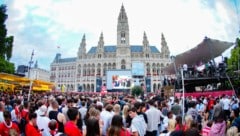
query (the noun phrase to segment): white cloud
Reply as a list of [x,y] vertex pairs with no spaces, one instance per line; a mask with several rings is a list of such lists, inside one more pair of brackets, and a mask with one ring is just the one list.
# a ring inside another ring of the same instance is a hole
[[[141,45],[143,37],[143,31],[146,31],[150,44],[155,45],[160,49],[161,47],[161,33],[164,33],[166,39],[172,55],[176,55],[195,46],[202,41],[205,36],[226,41],[234,42],[238,34],[238,28],[236,12],[234,12],[235,7],[231,7],[228,0],[220,0],[215,2],[205,1],[180,0],[162,1],[152,0],[148,1],[142,0],[93,0],[56,0],[58,1],[50,0],[23,0],[7,2],[8,6],[9,19],[7,24],[9,35],[15,35],[13,60],[17,60],[16,58],[22,57],[27,62],[33,48],[38,52],[36,57],[45,60],[49,59],[48,63],[39,61],[38,62],[49,66],[57,51],[56,46],[61,46],[61,52],[63,57],[77,57],[77,50],[83,34],[86,33],[87,45],[88,50],[92,46],[96,46],[101,32],[103,32],[106,45],[116,44],[117,19],[122,3],[124,4],[128,17],[130,33],[130,43]],[[28,29],[38,29],[36,31]],[[34,32],[31,37],[30,32]]]

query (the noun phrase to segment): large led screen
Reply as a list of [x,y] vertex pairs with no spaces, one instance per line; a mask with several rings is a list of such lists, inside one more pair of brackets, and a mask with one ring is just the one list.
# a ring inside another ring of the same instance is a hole
[[111,71],[107,71],[107,88],[108,90],[117,89],[130,89],[132,85],[132,78],[131,71],[129,70],[109,70]]

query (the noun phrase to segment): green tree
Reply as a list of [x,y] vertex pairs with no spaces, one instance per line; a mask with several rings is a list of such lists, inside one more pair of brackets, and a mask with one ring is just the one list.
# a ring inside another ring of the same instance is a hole
[[7,31],[5,23],[6,19],[7,21],[8,15],[6,13],[7,9],[6,5],[2,5],[4,4],[0,5],[0,72],[13,73],[14,73],[14,64],[10,62],[9,61],[12,56],[12,52],[14,37],[12,36],[7,36]]
[[233,86],[236,87],[240,85],[239,75],[234,72],[238,70],[239,70],[240,66],[240,40],[238,37],[236,40],[236,47],[235,45],[234,49],[232,49],[230,58],[229,58],[227,62],[228,66],[228,73],[231,77],[235,77],[233,81]]
[[142,94],[143,92],[143,90],[141,86],[134,86],[132,89],[132,95],[134,96],[138,96]]

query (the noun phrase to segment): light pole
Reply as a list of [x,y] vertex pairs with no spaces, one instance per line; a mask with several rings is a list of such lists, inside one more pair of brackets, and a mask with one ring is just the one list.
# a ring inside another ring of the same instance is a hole
[[31,92],[32,86],[32,82],[33,82],[30,76],[31,64],[32,66],[33,61],[32,60],[34,55],[34,51],[33,49],[29,63],[28,73],[28,77],[30,80],[30,82],[28,94],[28,102],[30,99]]
[[181,68],[181,75],[182,79],[181,77],[182,81],[182,101],[183,99],[182,106],[182,114],[183,112],[182,117],[182,121],[184,124],[185,110],[185,93],[184,80],[183,72],[183,68]]

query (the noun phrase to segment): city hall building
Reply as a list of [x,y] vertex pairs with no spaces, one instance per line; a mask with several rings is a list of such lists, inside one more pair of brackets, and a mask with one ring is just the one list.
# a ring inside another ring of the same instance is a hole
[[145,32],[143,32],[143,40],[142,44],[136,45],[131,45],[130,43],[128,19],[124,6],[122,4],[118,18],[117,30],[116,34],[117,38],[116,45],[106,45],[104,42],[104,36],[101,32],[99,39],[97,46],[92,46],[88,52],[86,49],[86,38],[84,34],[77,53],[77,57],[71,58],[62,58],[60,53],[56,54],[55,58],[51,64],[51,73],[50,80],[55,83],[56,87],[59,89],[63,89],[66,91],[97,92],[101,91],[102,86],[107,85],[107,76],[106,74],[108,70],[132,70],[132,64],[136,62],[144,63],[144,71],[143,80],[141,80],[141,86],[143,84],[148,92],[153,92],[161,89],[163,80],[161,77],[162,72],[161,69],[171,63],[170,56],[170,52],[167,43],[163,34],[161,36],[159,43],[161,39],[161,45],[158,45],[161,50],[160,52],[156,46],[149,45],[149,41]]

